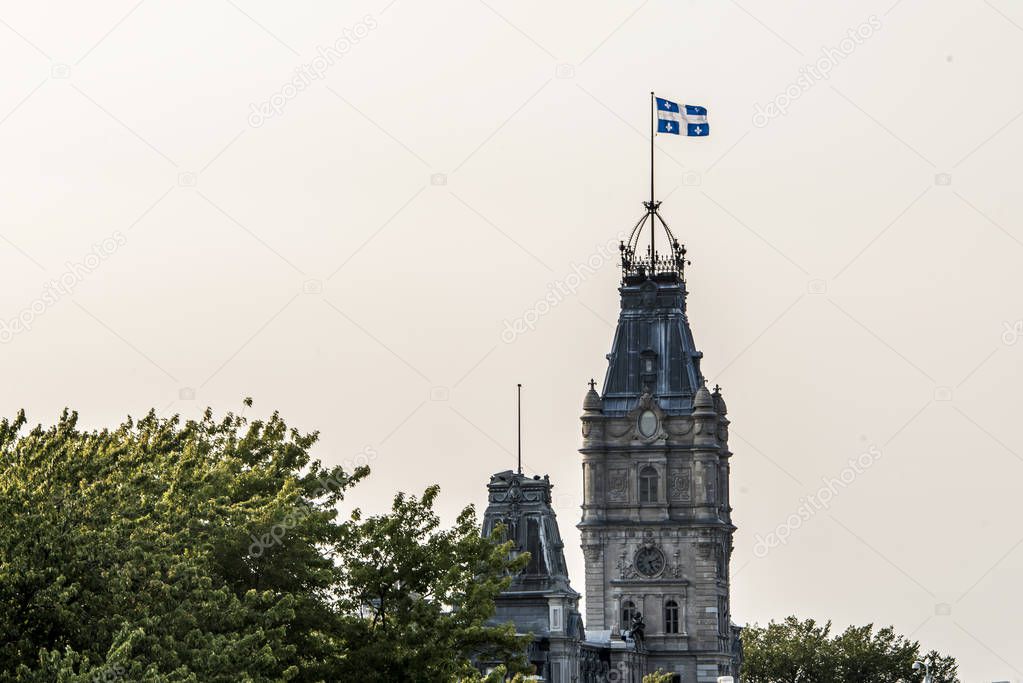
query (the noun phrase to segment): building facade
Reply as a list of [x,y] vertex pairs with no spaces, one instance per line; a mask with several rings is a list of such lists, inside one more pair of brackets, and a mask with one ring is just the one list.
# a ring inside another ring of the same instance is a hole
[[[531,564],[498,604],[498,621],[515,621],[521,633],[532,633],[546,653],[538,672],[548,681],[640,681],[643,674],[659,670],[674,672],[681,683],[715,683],[723,675],[738,678],[741,656],[739,629],[731,623],[729,566],[734,531],[729,500],[730,459],[727,410],[720,389],[708,390],[686,312],[685,253],[650,202],[647,214],[622,248],[621,310],[601,391],[591,380],[581,415],[583,496],[580,530],[584,560],[585,629],[577,610],[579,596],[569,584],[557,523],[550,505],[550,482],[508,472],[493,476],[484,531],[499,519],[510,529],[520,548],[544,558]],[[659,220],[668,239],[668,256],[659,256],[652,240],[644,258],[636,256],[644,224],[652,231]],[[568,629],[564,638],[556,626]]]

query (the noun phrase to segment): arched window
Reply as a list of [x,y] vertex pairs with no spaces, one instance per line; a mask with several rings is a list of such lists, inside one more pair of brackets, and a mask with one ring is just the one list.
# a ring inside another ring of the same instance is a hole
[[658,474],[656,469],[651,466],[646,466],[641,469],[639,475],[639,498],[641,503],[652,503],[657,501],[658,491]]
[[679,633],[679,608],[678,603],[673,600],[669,600],[665,605],[664,624],[665,622],[665,632],[671,634],[675,634]]
[[634,602],[630,601],[626,601],[622,604],[621,621],[620,626],[622,630],[630,629],[635,615],[638,613]]

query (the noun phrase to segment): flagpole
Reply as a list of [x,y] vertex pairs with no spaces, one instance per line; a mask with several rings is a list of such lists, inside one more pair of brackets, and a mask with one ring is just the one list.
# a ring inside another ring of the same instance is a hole
[[522,383],[517,384],[518,404],[518,446],[517,450],[518,454],[518,466],[517,471],[520,476],[522,473],[522,449],[521,426],[521,395]]
[[653,264],[655,241],[654,219],[653,216],[655,196],[654,185],[654,146],[655,124],[655,98],[654,91],[651,91],[651,123],[650,146],[650,171],[651,175],[650,180],[650,204],[648,208],[650,216],[651,254],[651,269]]

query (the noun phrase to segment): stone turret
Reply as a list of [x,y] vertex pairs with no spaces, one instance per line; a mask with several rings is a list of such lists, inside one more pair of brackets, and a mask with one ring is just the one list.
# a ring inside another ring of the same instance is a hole
[[490,536],[499,525],[504,526],[506,538],[513,541],[515,553],[529,552],[531,558],[525,569],[513,578],[511,586],[497,598],[495,623],[513,622],[519,634],[532,633],[534,638],[529,650],[529,658],[545,681],[570,681],[579,669],[580,643],[585,639],[582,618],[578,610],[579,594],[572,589],[568,575],[561,536],[551,498],[552,486],[548,477],[528,476],[508,470],[493,475],[488,486],[488,503],[483,520],[483,533]]

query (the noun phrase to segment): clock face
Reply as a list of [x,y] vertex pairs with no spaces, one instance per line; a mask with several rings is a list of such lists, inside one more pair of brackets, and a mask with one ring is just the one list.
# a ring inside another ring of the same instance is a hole
[[643,575],[650,577],[655,576],[663,570],[665,563],[664,557],[660,550],[653,548],[642,548],[637,553],[635,557],[635,565],[638,572]]

